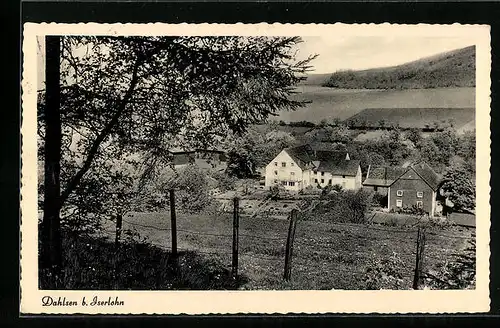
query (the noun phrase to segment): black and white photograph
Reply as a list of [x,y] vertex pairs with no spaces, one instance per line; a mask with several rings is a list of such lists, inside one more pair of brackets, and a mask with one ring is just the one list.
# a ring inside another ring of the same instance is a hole
[[[369,26],[288,26],[230,29],[192,27],[192,33],[175,33],[157,26],[153,28],[115,25],[87,30],[68,24],[32,25],[24,39],[25,69],[23,79],[23,161],[30,159],[31,166],[23,166],[22,278],[23,292],[37,291],[29,302],[41,313],[76,311],[118,312],[129,304],[125,296],[155,291],[183,293],[188,305],[190,292],[236,292],[243,297],[257,297],[259,292],[278,293],[283,300],[303,291],[343,292],[347,291],[396,292],[418,293],[421,301],[439,291],[487,292],[477,305],[488,304],[489,163],[489,131],[489,28],[477,26],[405,26]],[[152,297],[139,313],[162,309]],[[346,296],[346,305],[364,296]]]

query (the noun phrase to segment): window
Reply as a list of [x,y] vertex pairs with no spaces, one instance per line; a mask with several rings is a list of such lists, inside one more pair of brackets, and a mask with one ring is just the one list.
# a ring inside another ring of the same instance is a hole
[[397,196],[403,196],[403,190],[397,190]]
[[332,180],[330,178],[328,181],[329,186],[330,185],[332,184]]
[[281,163],[282,167],[286,167],[286,162],[283,162]]
[[314,182],[317,183],[318,183],[318,179],[314,179]]
[[345,175],[343,175],[342,178],[345,178]]
[[398,207],[402,207],[402,200],[401,199],[397,199],[396,202],[396,206]]
[[278,166],[278,162],[274,162],[274,165],[277,166]]
[[287,181],[282,181],[282,185],[286,185],[285,186],[287,185]]
[[314,170],[313,173],[314,174],[316,175],[317,173],[318,172]]
[[295,186],[295,182],[291,181],[289,182],[289,186]]
[[278,171],[274,171],[274,174],[277,175],[278,175]]
[[417,198],[423,198],[423,192],[417,192]]
[[321,172],[321,176],[324,176],[324,172]]
[[323,184],[324,183],[324,179],[321,179],[321,183]]
[[295,166],[294,165],[294,163],[290,163],[291,167]]
[[377,192],[378,190],[378,186],[374,186],[374,191]]
[[422,201],[418,201],[416,202],[417,208],[423,208],[423,202]]
[[295,172],[290,172],[290,173],[293,177],[295,174]]
[[275,179],[274,182],[275,184],[279,181]]

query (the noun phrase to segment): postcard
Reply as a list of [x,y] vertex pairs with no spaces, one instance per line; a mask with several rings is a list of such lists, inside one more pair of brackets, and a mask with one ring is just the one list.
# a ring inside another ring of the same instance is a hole
[[89,24],[26,23],[23,28],[21,239],[21,314],[102,314],[471,313],[489,312],[490,144],[490,29],[488,25],[306,24]]

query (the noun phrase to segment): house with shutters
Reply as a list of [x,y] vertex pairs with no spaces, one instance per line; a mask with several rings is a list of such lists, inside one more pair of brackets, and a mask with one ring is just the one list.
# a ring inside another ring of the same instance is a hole
[[331,185],[339,185],[346,189],[352,190],[361,188],[362,182],[360,163],[358,160],[352,160],[347,152],[337,150],[334,145],[326,143],[313,143],[284,149],[265,167],[265,186],[269,188],[276,186],[283,186],[286,190],[295,191],[299,191],[307,187],[325,187]]
[[396,211],[403,208],[415,206],[421,208],[431,216],[435,216],[437,205],[437,193],[440,185],[441,179],[427,163],[423,162],[419,162],[405,167],[373,167],[369,166],[366,179],[363,183],[363,188],[372,190],[379,193],[387,196],[387,209]]

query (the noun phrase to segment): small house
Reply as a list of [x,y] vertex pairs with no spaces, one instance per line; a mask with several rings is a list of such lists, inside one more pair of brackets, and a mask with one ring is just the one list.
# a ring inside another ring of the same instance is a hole
[[420,162],[415,164],[407,166],[406,168],[384,167],[369,167],[365,181],[363,183],[363,187],[372,189],[374,191],[387,195],[387,208],[390,210],[396,210],[414,206],[422,209],[431,216],[435,216],[437,204],[437,194],[441,180],[437,173],[425,162]]
[[227,166],[227,158],[225,152],[219,150],[213,149],[173,149],[169,151],[172,156],[172,164],[174,168],[178,168],[190,164],[194,164],[202,169],[206,169],[225,170]]

